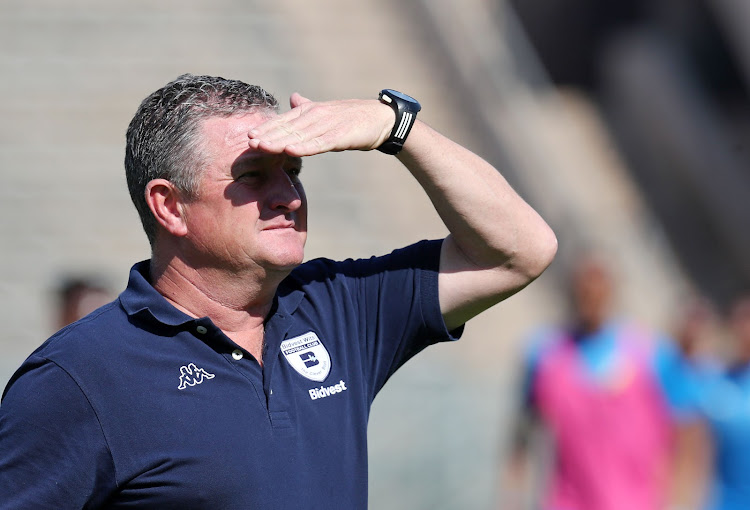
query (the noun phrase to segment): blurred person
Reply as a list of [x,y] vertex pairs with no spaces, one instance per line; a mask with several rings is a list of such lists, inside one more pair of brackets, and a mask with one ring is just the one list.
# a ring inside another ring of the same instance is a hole
[[673,332],[673,338],[680,356],[667,370],[673,373],[666,378],[666,389],[673,407],[680,410],[681,419],[675,435],[675,456],[671,499],[673,509],[677,510],[702,508],[705,501],[707,480],[710,476],[709,461],[712,449],[711,439],[700,415],[700,402],[702,393],[708,383],[717,372],[720,365],[718,348],[721,336],[721,322],[712,303],[705,298],[697,295],[686,299]]
[[102,285],[86,277],[71,277],[65,279],[56,290],[57,306],[57,313],[56,324],[58,330],[84,317],[95,310],[111,301],[112,297],[107,289]]
[[712,365],[716,363],[717,352],[716,351],[720,327],[719,319],[712,303],[702,296],[692,296],[686,300],[673,334],[674,341],[686,359],[699,364],[708,363]]
[[732,302],[728,316],[729,360],[724,368],[713,373],[714,377],[705,382],[701,390],[700,406],[709,430],[712,449],[710,464],[711,479],[708,488],[708,496],[705,508],[712,510],[745,510],[750,508],[750,293],[743,293]]
[[[415,119],[420,106],[414,99],[386,88],[377,99],[313,102],[293,93],[290,111],[279,114],[276,99],[259,87],[217,77],[183,75],[144,99],[127,131],[126,174],[131,194],[152,248],[151,259],[134,265],[127,288],[115,301],[54,335],[29,357],[8,383],[0,408],[0,490],[3,508],[176,508],[351,509],[367,507],[367,422],[372,400],[394,371],[429,344],[458,339],[467,320],[525,287],[547,267],[557,250],[556,238],[548,226],[511,188],[495,168]],[[307,202],[300,178],[302,157],[333,151],[376,149],[397,157],[421,184],[451,233],[444,240],[422,241],[384,256],[340,262],[320,258],[302,264],[307,230]]]
[[[589,254],[579,259],[572,273],[570,284],[572,311],[571,323],[562,326],[543,328],[535,333],[525,362],[522,403],[505,480],[506,487],[526,487],[535,470],[541,472],[541,501],[531,504],[547,510],[662,510],[677,492],[673,472],[675,427],[689,399],[679,395],[684,389],[679,383],[683,366],[678,351],[672,343],[632,321],[614,318],[611,311],[616,286],[611,269],[600,257]],[[524,508],[523,495],[508,493],[505,508]],[[545,438],[548,450],[546,463],[532,457],[544,456],[538,446],[539,438]]]

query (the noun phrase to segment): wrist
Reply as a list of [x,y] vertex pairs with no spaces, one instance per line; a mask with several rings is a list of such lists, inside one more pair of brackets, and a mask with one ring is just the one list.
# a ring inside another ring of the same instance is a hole
[[387,137],[381,144],[377,147],[379,151],[392,155],[398,154],[401,150],[416,120],[417,113],[421,110],[421,105],[417,100],[403,93],[390,89],[383,89],[379,95],[379,100],[384,104],[391,108],[395,116],[395,121]]
[[395,124],[397,118],[396,113],[391,107],[378,100],[376,100],[378,104],[377,108],[378,114],[377,118],[382,120],[382,126],[377,140],[373,147],[374,148],[378,148],[389,138]]

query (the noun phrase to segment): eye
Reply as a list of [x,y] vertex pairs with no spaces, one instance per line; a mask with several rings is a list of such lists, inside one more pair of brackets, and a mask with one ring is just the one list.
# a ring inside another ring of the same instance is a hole
[[302,158],[290,157],[285,161],[284,168],[285,172],[294,180],[298,180],[302,170]]
[[289,175],[295,177],[299,177],[299,176],[301,173],[301,168],[299,167],[294,167],[286,170]]
[[235,182],[243,183],[249,185],[254,186],[259,186],[262,182],[264,176],[263,172],[256,170],[253,170],[241,173],[235,180]]
[[285,169],[285,171],[293,181],[299,181],[299,177],[301,173],[301,167],[297,166],[296,166]]
[[237,180],[257,179],[261,176],[261,172],[257,170],[250,170],[252,171],[247,171],[240,174],[237,178]]

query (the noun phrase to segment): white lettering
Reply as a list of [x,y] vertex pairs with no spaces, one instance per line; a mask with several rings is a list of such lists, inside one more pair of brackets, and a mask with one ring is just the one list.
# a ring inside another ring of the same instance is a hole
[[315,388],[308,390],[311,400],[314,400],[327,397],[334,394],[343,392],[348,389],[344,381],[340,379],[340,382],[334,385],[326,387],[322,386],[318,388]]

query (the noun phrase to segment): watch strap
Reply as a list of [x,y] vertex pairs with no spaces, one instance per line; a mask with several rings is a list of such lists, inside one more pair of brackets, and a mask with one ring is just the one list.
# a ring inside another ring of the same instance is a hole
[[379,95],[379,100],[384,103],[392,107],[396,115],[396,119],[392,130],[389,136],[377,149],[382,152],[390,155],[394,155],[400,152],[416,120],[417,113],[421,110],[421,105],[415,100],[398,92],[387,89],[383,89]]

